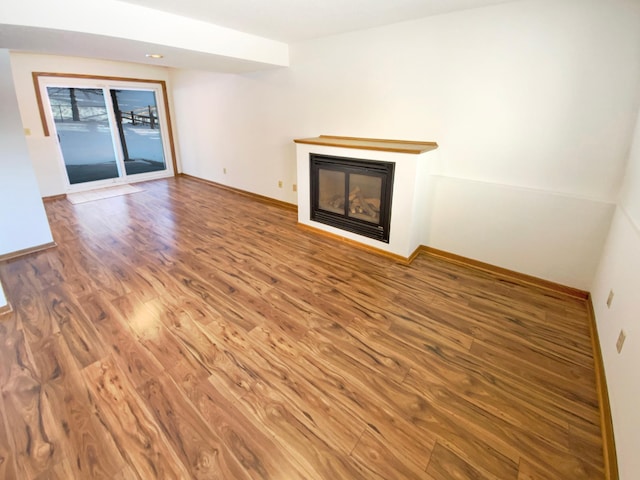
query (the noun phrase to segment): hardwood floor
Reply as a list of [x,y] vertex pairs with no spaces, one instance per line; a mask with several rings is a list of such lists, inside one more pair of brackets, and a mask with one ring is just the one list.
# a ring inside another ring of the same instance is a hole
[[141,193],[74,205],[63,199],[45,204],[58,248],[0,264],[0,277],[15,311],[0,318],[0,479],[145,479],[162,478],[231,479],[591,479],[604,478],[601,436],[586,304],[581,300],[522,285],[421,254],[410,267],[296,227],[296,213],[185,178],[145,182]]

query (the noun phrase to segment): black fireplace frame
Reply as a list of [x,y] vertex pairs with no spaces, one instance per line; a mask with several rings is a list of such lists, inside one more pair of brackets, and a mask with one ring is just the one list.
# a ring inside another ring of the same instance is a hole
[[[310,219],[315,221],[384,242],[389,244],[393,186],[395,163],[373,160],[334,156],[322,154],[310,153],[310,192],[311,196],[310,209]],[[378,223],[371,222],[348,216],[347,211],[349,203],[345,201],[344,212],[341,214],[321,209],[319,205],[319,169],[333,170],[345,173],[345,199],[349,197],[350,185],[350,174],[376,176],[381,178],[381,203]]]

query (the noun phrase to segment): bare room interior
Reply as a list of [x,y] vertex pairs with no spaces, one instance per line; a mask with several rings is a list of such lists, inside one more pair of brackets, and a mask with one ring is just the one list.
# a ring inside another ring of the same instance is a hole
[[640,269],[640,3],[636,0],[331,0],[218,1],[116,0],[37,0],[0,6],[0,478],[7,479],[465,479],[640,479],[639,349]]

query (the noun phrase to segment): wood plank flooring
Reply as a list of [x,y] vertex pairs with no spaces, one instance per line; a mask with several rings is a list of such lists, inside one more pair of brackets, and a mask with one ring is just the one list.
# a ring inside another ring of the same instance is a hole
[[422,254],[410,267],[296,227],[296,213],[183,177],[140,184],[145,192],[75,205],[63,199],[45,204],[58,248],[0,264],[0,277],[15,311],[0,318],[0,478],[5,479],[408,479],[604,479],[600,426],[586,304],[581,300],[525,286]]

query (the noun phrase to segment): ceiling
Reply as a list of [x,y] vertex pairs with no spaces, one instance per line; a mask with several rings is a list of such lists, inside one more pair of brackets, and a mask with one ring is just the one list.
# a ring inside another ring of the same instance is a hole
[[[252,42],[274,42],[286,49],[286,45],[322,37],[456,11],[504,3],[517,0],[259,0],[130,0],[102,0],[93,7],[94,17],[77,18],[65,14],[46,0],[40,0],[27,4],[4,3],[0,9],[0,47],[16,51],[74,56],[159,65],[170,67],[239,73],[277,67],[288,64],[227,54],[223,51],[186,47],[154,38],[148,42],[108,33],[96,34],[96,31],[109,32],[94,26],[101,16],[115,15],[117,19],[134,20],[127,16],[127,12],[137,13],[141,22],[151,17],[169,19],[163,28],[168,28],[180,39],[211,37],[219,26],[241,35],[250,34]],[[234,40],[221,40],[206,43],[218,49],[239,44]],[[147,59],[145,53],[162,53],[165,57],[160,60]],[[69,28],[53,23],[55,17],[62,15]],[[32,15],[38,18],[30,24],[20,21]],[[184,27],[185,22],[199,28],[199,32]],[[81,0],[65,0],[71,6]],[[105,17],[102,24],[110,25]],[[93,22],[93,31],[87,26]],[[3,17],[11,19],[3,23]],[[191,35],[177,33],[186,31]]]
[[[118,38],[74,32],[63,32],[59,30],[5,25],[0,25],[0,48],[7,48],[13,51],[82,57],[176,68],[191,69],[230,73],[245,73],[274,68],[272,64],[267,64],[192,50],[181,49],[170,46]],[[165,58],[157,59],[145,57],[150,52],[161,52]]]
[[167,0],[122,0],[130,3],[208,22],[229,28],[275,40],[291,43],[353,31],[455,11],[509,2],[514,0],[262,0]]

